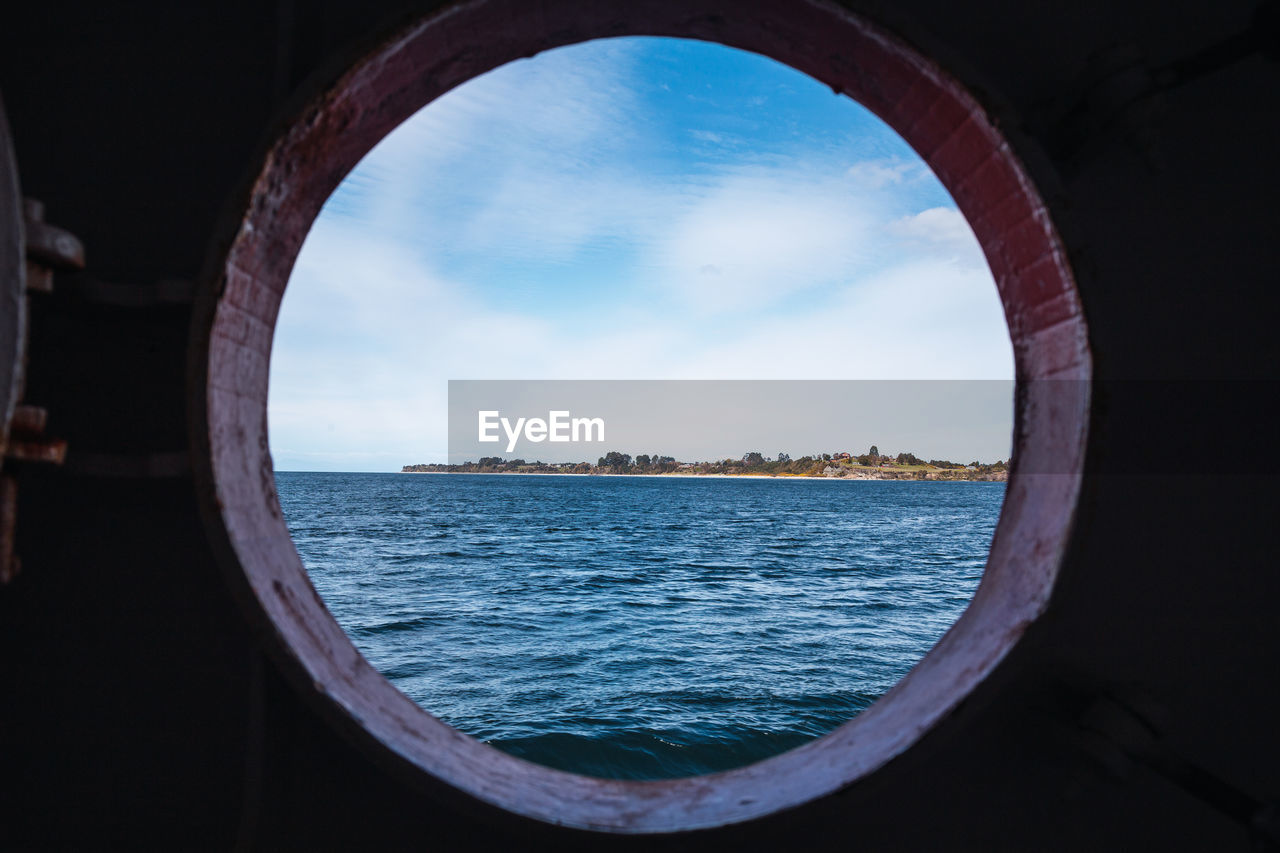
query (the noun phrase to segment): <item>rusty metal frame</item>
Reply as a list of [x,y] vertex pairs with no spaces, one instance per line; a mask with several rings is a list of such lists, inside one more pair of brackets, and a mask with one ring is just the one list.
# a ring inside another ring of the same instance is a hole
[[[549,823],[617,833],[665,833],[741,822],[800,805],[862,780],[918,742],[990,675],[1047,606],[1070,533],[1083,470],[1091,368],[1085,321],[1067,257],[1043,199],[983,105],[938,66],[866,19],[822,0],[606,0],[602,2],[475,0],[450,6],[406,27],[355,64],[297,114],[262,157],[220,260],[196,294],[191,371],[191,417],[196,477],[210,538],[247,612],[299,692],[380,758],[409,773],[429,788]],[[594,37],[658,35],[704,39],[761,53],[799,69],[862,102],[902,135],[926,159],[970,222],[993,270],[1012,335],[1018,380],[1013,470],[984,578],[969,609],[907,677],[863,714],[819,740],[759,763],[715,775],[657,782],[599,780],[553,770],[505,755],[444,724],[400,693],[361,657],[311,587],[279,508],[268,448],[266,414],[268,366],[277,311],[297,252],[322,203],[363,154],[408,116],[446,91],[502,63]]]
[[67,441],[45,436],[49,413],[39,406],[24,404],[27,361],[28,294],[52,292],[54,272],[84,268],[84,247],[74,235],[44,221],[44,205],[37,200],[22,198],[8,123],[0,101],[0,585],[9,583],[19,574],[21,562],[15,552],[18,509],[18,474],[11,463],[61,465],[66,457]]

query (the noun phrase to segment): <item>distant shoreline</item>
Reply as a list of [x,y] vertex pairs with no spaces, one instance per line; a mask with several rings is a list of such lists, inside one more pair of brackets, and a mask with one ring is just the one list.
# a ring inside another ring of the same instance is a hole
[[[903,476],[903,472],[885,472],[893,476],[876,475],[833,476],[757,474],[691,473],[674,472],[641,474],[625,473],[604,473],[489,471],[419,471],[401,470],[400,474],[442,475],[509,476],[608,478],[716,479],[791,481],[884,482],[1007,482],[1007,473],[987,474],[972,476],[927,477]],[[968,475],[974,472],[961,472]]]
[[856,455],[846,452],[807,455],[794,459],[784,452],[775,459],[754,451],[745,453],[742,457],[700,462],[680,461],[671,456],[641,454],[637,456],[614,451],[601,456],[598,462],[547,462],[489,456],[458,463],[421,463],[403,466],[400,473],[479,473],[572,476],[629,476],[833,480],[996,481],[1007,481],[1009,463],[1002,459],[989,464],[976,460],[967,464],[944,459],[923,459],[908,451],[896,455],[883,454],[873,445],[869,453]]

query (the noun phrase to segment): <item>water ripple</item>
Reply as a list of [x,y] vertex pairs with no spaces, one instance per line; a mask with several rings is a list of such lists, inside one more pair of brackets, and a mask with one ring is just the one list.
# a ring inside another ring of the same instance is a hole
[[789,482],[706,479],[451,475],[443,476],[277,473],[281,504],[317,590],[362,653],[402,691],[443,720],[514,755],[576,772],[617,778],[662,778],[711,772],[755,761],[817,737],[856,715],[896,682],[935,643],[966,607],[978,583],[1005,490],[1002,483]]

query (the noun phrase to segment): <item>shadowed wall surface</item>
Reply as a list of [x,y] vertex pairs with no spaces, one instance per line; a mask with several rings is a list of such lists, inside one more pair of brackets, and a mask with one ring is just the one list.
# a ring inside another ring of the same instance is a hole
[[[1250,849],[1251,837],[1277,833],[1264,811],[1280,797],[1280,740],[1273,727],[1280,628],[1273,617],[1278,585],[1270,521],[1273,430],[1260,407],[1275,396],[1276,341],[1260,298],[1275,282],[1275,151],[1280,149],[1275,14],[1246,1],[1160,8],[1085,2],[1060,11],[913,0],[892,5],[850,4],[939,61],[996,114],[1051,210],[1074,267],[1089,327],[1095,374],[1087,467],[1076,526],[1049,610],[990,679],[922,742],[868,778],[839,793],[753,823],[660,839],[676,849],[715,844],[913,849]],[[378,758],[360,731],[326,713],[304,685],[286,678],[211,550],[188,467],[187,380],[191,287],[206,272],[256,156],[296,103],[408,16],[398,3],[319,3],[182,8],[146,2],[118,8],[56,3],[11,12],[0,35],[0,79],[24,192],[45,202],[49,220],[75,233],[86,246],[87,272],[60,277],[55,294],[33,298],[27,400],[49,408],[49,432],[70,442],[62,469],[21,469],[18,540],[23,572],[0,592],[0,745],[7,791],[0,808],[0,843],[7,847],[83,846],[116,840],[134,846],[284,848],[601,844],[601,838],[508,815]],[[609,837],[607,844],[644,848],[654,838]]]

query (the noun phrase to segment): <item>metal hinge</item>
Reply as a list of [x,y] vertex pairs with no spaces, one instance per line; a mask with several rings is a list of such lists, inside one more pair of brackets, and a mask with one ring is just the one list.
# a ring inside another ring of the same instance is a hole
[[[45,408],[24,402],[27,348],[25,339],[21,348],[17,401],[9,427],[9,439],[4,450],[3,470],[0,474],[0,584],[9,583],[20,571],[20,561],[15,552],[15,534],[17,514],[18,487],[23,465],[60,465],[65,460],[67,445],[66,440],[47,437],[48,413]],[[52,293],[54,272],[80,270],[85,266],[83,245],[73,234],[44,222],[44,204],[27,198],[23,205],[26,263],[24,300],[29,300],[31,294]]]

